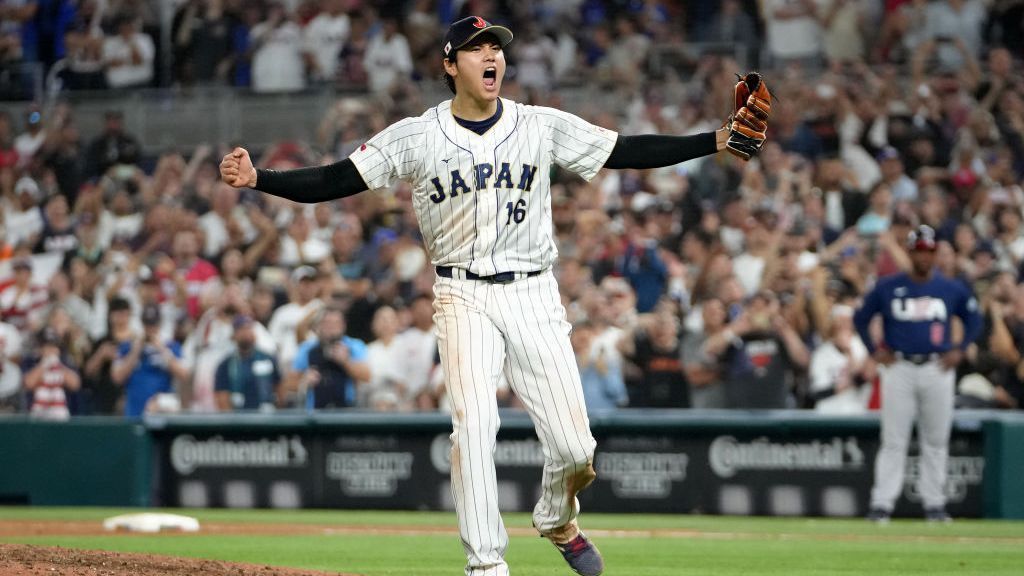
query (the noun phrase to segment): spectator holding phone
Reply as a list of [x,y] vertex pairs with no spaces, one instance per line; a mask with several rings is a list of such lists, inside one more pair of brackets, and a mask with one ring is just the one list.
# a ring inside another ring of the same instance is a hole
[[300,347],[292,367],[300,373],[299,388],[307,390],[307,407],[316,409],[352,407],[356,405],[356,383],[369,381],[371,376],[367,359],[367,349],[363,341],[347,336],[344,312],[340,307],[328,306],[323,310],[318,327],[318,339],[313,345]]
[[66,420],[70,418],[70,413],[68,399],[69,393],[76,392],[81,386],[81,379],[77,371],[70,366],[61,356],[59,337],[56,331],[48,327],[39,334],[39,360],[25,375],[24,384],[25,389],[32,394],[30,413],[34,417],[47,420]]
[[125,386],[126,390],[125,415],[130,418],[139,418],[146,411],[151,399],[160,394],[173,394],[173,379],[187,380],[190,375],[188,367],[181,360],[181,346],[176,342],[163,340],[160,335],[161,314],[158,306],[148,305],[142,312],[143,334],[128,342],[120,343],[118,357],[114,364],[111,375],[115,384]]

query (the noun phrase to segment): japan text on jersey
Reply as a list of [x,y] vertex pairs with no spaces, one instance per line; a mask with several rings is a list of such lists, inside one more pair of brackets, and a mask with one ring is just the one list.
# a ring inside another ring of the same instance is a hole
[[503,99],[499,118],[482,135],[458,124],[452,112],[450,99],[426,111],[422,116],[401,120],[376,135],[349,156],[370,189],[382,189],[400,180],[413,185],[412,204],[433,266],[455,267],[483,276],[507,272],[532,272],[549,268],[558,254],[552,231],[550,181],[552,163],[590,181],[603,166],[615,144],[618,134],[563,111],[540,106],[527,106]]
[[[537,166],[523,163],[517,183],[513,183],[512,170],[509,162],[502,162],[493,184],[493,188],[515,189],[530,192],[537,170]],[[430,200],[436,204],[441,202],[448,198],[454,198],[461,194],[468,194],[471,190],[462,175],[459,168],[450,171],[450,188],[446,189],[442,184],[440,177],[436,176],[430,179],[430,183],[434,186],[435,192],[429,196]],[[488,188],[488,181],[494,173],[494,166],[490,163],[483,163],[473,166],[472,171],[473,175],[474,191],[480,191]]]

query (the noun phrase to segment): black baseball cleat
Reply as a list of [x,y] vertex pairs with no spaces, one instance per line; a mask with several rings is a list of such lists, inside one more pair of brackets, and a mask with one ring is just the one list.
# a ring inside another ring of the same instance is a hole
[[935,507],[931,508],[925,508],[924,512],[925,520],[930,523],[948,523],[952,522],[952,517],[945,511],[944,507]]
[[875,507],[870,510],[867,516],[868,520],[877,524],[883,525],[889,523],[891,519],[891,513],[887,510]]
[[572,570],[582,576],[599,576],[603,573],[604,567],[603,559],[598,549],[580,531],[577,536],[565,544],[554,543]]

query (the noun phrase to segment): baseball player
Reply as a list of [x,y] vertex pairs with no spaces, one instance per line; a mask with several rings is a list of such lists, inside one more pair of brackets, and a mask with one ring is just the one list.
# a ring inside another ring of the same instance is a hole
[[734,110],[733,121],[718,131],[686,136],[651,135],[624,137],[557,109],[524,105],[499,97],[506,64],[503,49],[512,39],[512,31],[474,16],[451,24],[441,48],[446,84],[455,96],[418,116],[404,119],[379,132],[345,159],[332,165],[279,172],[254,169],[247,150],[236,148],[221,163],[222,178],[234,187],[249,187],[304,203],[329,201],[405,180],[414,186],[412,203],[435,274],[433,310],[441,362],[452,403],[451,481],[461,537],[468,559],[467,576],[504,576],[510,572],[503,558],[509,540],[499,512],[493,453],[499,422],[495,392],[503,374],[530,414],[545,455],[541,497],[533,512],[534,527],[556,545],[572,569],[584,576],[596,576],[604,570],[602,557],[577,526],[578,492],[592,483],[595,441],[590,432],[579,375],[569,337],[569,327],[551,268],[556,256],[551,217],[550,168],[554,163],[590,181],[602,167],[644,169],[671,165],[726,149],[746,159],[762,145],[771,96],[762,82],[743,82],[736,95],[745,104]]
[[[903,485],[905,461],[913,424],[917,420],[921,459],[921,470],[918,484],[927,520],[945,522],[951,520],[945,509],[944,489],[954,397],[955,368],[962,358],[963,352],[979,334],[982,324],[976,300],[967,286],[934,271],[936,244],[935,231],[923,224],[908,234],[907,245],[913,265],[911,271],[884,278],[866,295],[862,306],[855,314],[854,321],[862,340],[879,366],[882,395],[881,422],[881,446],[875,464],[875,479],[871,497],[869,519],[882,523],[887,522]],[[882,315],[883,340],[875,344],[868,327],[875,315]],[[961,317],[964,327],[963,339],[954,345],[950,329],[953,316]]]

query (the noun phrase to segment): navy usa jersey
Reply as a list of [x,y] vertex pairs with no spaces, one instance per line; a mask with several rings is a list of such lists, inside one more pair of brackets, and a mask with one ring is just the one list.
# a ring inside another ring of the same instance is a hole
[[977,301],[969,288],[964,284],[937,273],[925,282],[914,282],[906,272],[881,279],[865,297],[862,306],[854,316],[855,325],[865,345],[873,353],[875,344],[870,337],[868,327],[872,318],[877,314],[882,315],[884,342],[890,349],[907,354],[928,354],[945,352],[952,348],[950,327],[953,316],[960,316],[964,325],[964,337],[959,347],[965,348],[978,337],[982,324]]

